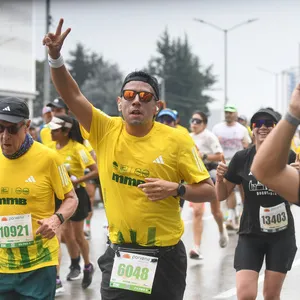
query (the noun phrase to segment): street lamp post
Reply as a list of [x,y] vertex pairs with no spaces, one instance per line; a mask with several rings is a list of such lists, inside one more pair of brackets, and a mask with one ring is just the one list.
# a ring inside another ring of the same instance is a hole
[[[275,96],[276,100],[275,109],[280,111],[283,109],[285,109],[285,101],[286,97],[285,92],[286,92],[284,88],[285,84],[285,75],[286,75],[290,74],[293,70],[297,70],[298,71],[297,75],[300,73],[298,65],[294,67],[292,67],[284,69],[278,72],[275,72],[264,68],[258,67],[257,69],[264,72],[269,74],[275,77]],[[279,85],[279,77],[281,77],[281,103],[279,100],[279,95],[278,91]]]
[[245,25],[249,24],[258,20],[257,18],[248,20],[237,24],[230,28],[226,29],[220,27],[212,23],[204,21],[204,20],[196,18],[194,18],[194,21],[199,22],[203,24],[205,24],[218,30],[223,32],[224,36],[224,101],[225,105],[227,104],[228,100],[228,49],[227,51],[228,43],[228,32],[233,30],[244,25]]
[[[46,106],[50,101],[50,71],[48,61],[48,54],[47,47],[45,47],[45,52],[44,71],[44,82],[43,86],[44,88],[44,92],[43,105]],[[46,0],[46,24],[45,29],[47,35],[49,33],[50,23],[50,0]]]

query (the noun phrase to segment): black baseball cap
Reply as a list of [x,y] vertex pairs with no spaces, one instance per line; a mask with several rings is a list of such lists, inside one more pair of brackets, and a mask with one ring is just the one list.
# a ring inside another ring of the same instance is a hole
[[261,109],[255,113],[252,117],[250,122],[252,126],[252,123],[253,125],[255,119],[257,119],[257,117],[262,115],[266,115],[270,116],[277,124],[280,120],[280,116],[279,118],[278,113],[270,109]]
[[27,104],[25,100],[15,97],[5,97],[7,98],[0,99],[0,120],[1,120],[13,123],[18,123],[24,120],[25,119],[29,119],[29,109]]
[[124,80],[121,89],[121,97],[124,88],[127,83],[133,81],[141,81],[147,83],[153,88],[155,97],[156,97],[156,101],[159,100],[160,96],[159,91],[159,85],[157,79],[153,76],[143,71],[135,71],[130,73],[129,73]]
[[46,106],[50,107],[63,108],[67,110],[68,110],[68,107],[67,106],[62,99],[63,98],[57,97],[59,98],[56,98],[51,102],[46,105]]

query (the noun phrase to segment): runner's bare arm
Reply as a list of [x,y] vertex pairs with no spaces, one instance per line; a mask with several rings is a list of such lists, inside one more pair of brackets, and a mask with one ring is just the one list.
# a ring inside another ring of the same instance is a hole
[[[254,159],[251,169],[252,172],[258,180],[276,192],[288,201],[294,203],[298,203],[299,179],[299,174],[297,170],[291,166],[287,165],[291,142],[297,127],[297,121],[295,125],[285,119],[280,121],[268,136],[259,149]],[[300,84],[298,84],[293,92],[289,108],[289,113],[300,121]]]
[[[165,199],[171,196],[177,196],[178,183],[164,180],[157,178],[146,178],[144,183],[139,185],[138,188],[142,189],[148,198],[152,201],[156,201]],[[198,183],[190,184],[185,185],[186,189],[186,193],[184,194],[183,198],[191,202],[209,202],[216,198],[215,189],[212,180],[209,178]]]
[[[41,226],[37,229],[36,234],[40,234],[45,238],[46,238],[50,239],[54,237],[56,233],[56,231],[61,224],[61,222],[57,215],[53,215],[50,217],[45,219],[39,220],[36,222]],[[57,213],[61,213],[66,221],[68,219],[75,213],[78,203],[78,199],[74,190],[74,189],[68,193],[64,195],[64,200],[61,205]]]
[[219,181],[217,180],[215,185],[216,189],[217,200],[220,201],[226,200],[233,191],[236,185],[237,184],[235,184],[224,179],[225,180]]
[[291,166],[287,165],[288,156],[290,149],[290,144],[296,128],[285,120],[282,120],[272,131],[260,147],[254,159],[251,169],[251,171],[258,180],[280,195],[288,201],[294,203],[298,203],[299,175],[297,170]]
[[[83,127],[89,132],[92,118],[92,107],[91,103],[87,100],[81,92],[77,84],[73,78],[64,65],[58,68],[51,68],[51,75],[53,83],[57,91],[67,105],[74,114]],[[43,44],[47,46],[49,54],[51,58],[56,59],[60,56],[60,51],[66,37],[70,33],[71,29],[69,28],[64,32],[62,33],[63,18],[59,22],[55,34],[49,33],[45,36],[43,40]]]
[[65,220],[69,219],[74,213],[76,211],[78,204],[78,199],[74,189],[68,193],[64,195],[64,200],[63,200],[61,205],[57,212],[62,214]]
[[216,199],[216,194],[215,190],[214,185],[211,179],[209,178],[199,183],[186,185],[186,192],[183,198],[191,202],[197,203],[206,202],[210,202],[215,199]]
[[208,161],[212,161],[216,162],[221,161],[222,155],[222,153],[217,153],[213,154],[209,154],[207,155],[207,159]]

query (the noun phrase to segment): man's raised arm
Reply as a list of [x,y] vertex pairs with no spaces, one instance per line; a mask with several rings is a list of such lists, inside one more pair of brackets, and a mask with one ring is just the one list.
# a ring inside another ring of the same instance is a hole
[[59,23],[56,30],[56,34],[49,33],[44,37],[43,41],[43,45],[47,45],[49,56],[50,56],[49,61],[51,72],[52,80],[55,87],[57,91],[69,108],[73,113],[85,129],[89,132],[92,118],[92,107],[91,103],[87,100],[81,92],[76,82],[71,75],[64,65],[62,57],[60,52],[65,39],[67,37],[71,30],[69,27],[65,32],[61,33],[63,23],[63,19],[60,19]]

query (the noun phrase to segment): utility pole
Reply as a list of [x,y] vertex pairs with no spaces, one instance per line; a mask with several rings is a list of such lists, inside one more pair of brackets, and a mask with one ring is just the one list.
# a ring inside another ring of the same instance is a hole
[[[45,47],[45,52],[44,71],[44,93],[43,104],[44,106],[50,102],[50,71],[48,61],[48,54],[47,47]],[[48,34],[50,29],[51,20],[50,11],[50,0],[46,0],[46,33],[44,34]]]

